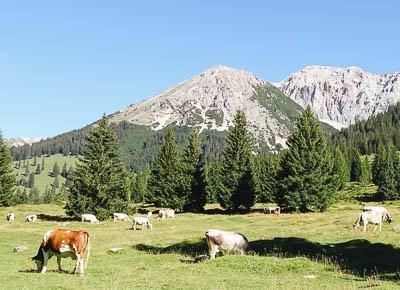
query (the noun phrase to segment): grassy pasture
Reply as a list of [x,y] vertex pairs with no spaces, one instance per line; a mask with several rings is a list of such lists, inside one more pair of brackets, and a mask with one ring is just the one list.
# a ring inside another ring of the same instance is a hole
[[[400,222],[397,218],[392,225],[385,223],[382,232],[361,232],[352,230],[352,226],[362,206],[356,197],[352,200],[348,191],[344,193],[349,196],[348,200],[337,204],[324,213],[266,215],[256,210],[248,215],[225,215],[211,209],[208,214],[178,214],[175,220],[157,221],[153,218],[154,230],[132,231],[130,223],[115,223],[107,221],[94,225],[71,221],[66,228],[88,230],[92,240],[92,251],[86,277],[57,272],[56,258],[49,260],[49,272],[43,275],[32,272],[35,265],[28,258],[34,255],[45,231],[59,227],[58,222],[67,220],[61,207],[54,205],[21,205],[11,208],[0,208],[0,216],[4,217],[10,209],[18,215],[15,224],[8,224],[4,219],[0,220],[0,289],[130,289],[134,288],[159,289],[234,289],[242,288],[281,289],[353,289],[375,287],[379,289],[394,289],[400,287],[400,247],[400,234],[392,230]],[[225,255],[216,259],[194,263],[194,256],[207,252],[203,233],[210,227],[241,232],[249,239],[254,254],[246,256]],[[23,217],[31,213],[43,214],[36,224],[23,224]],[[395,217],[400,217],[400,202],[384,204]],[[71,259],[63,259],[62,263],[65,270],[72,271],[74,264]],[[12,249],[19,244],[28,246],[28,252],[13,253]],[[123,247],[122,253],[114,254],[107,251],[112,247]],[[315,279],[306,279],[305,275],[316,275]]]

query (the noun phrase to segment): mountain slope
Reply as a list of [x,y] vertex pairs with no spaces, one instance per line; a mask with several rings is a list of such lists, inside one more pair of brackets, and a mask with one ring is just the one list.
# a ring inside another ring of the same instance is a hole
[[337,128],[346,127],[352,123],[359,120],[364,120],[371,116],[384,111],[390,106],[400,101],[400,73],[387,74],[381,75],[366,72],[356,67],[345,68],[321,66],[309,66],[291,75],[281,82],[276,84],[284,93],[303,107],[310,106],[321,121],[327,122]]
[[128,107],[112,115],[109,121],[116,123],[123,121],[143,126],[147,126],[156,131],[161,129],[170,124],[192,126],[198,127],[202,130],[207,129],[219,131],[226,131],[231,124],[235,114],[238,109],[244,110],[248,119],[250,130],[256,138],[265,142],[271,150],[277,146],[285,147],[285,141],[293,125],[293,120],[301,113],[301,107],[288,98],[277,88],[255,76],[250,71],[238,70],[224,66],[215,66],[192,78],[150,99]]
[[12,146],[19,147],[27,144],[30,145],[34,143],[36,143],[46,138],[38,137],[14,137],[16,138],[11,138],[6,140],[6,143],[10,146]]

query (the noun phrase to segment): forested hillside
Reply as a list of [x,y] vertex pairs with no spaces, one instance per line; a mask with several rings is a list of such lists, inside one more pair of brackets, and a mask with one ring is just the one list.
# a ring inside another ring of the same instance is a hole
[[332,134],[331,139],[334,145],[344,148],[347,151],[356,149],[363,155],[369,155],[377,152],[378,144],[381,144],[385,146],[394,147],[400,150],[400,102],[395,105],[390,107],[386,112],[380,113],[367,119],[368,120],[359,121],[347,128],[343,129],[339,132]]

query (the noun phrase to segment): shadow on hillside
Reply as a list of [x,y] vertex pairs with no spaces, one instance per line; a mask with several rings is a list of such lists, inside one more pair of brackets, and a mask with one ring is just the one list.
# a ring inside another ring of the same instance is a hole
[[[333,244],[322,244],[295,237],[275,238],[271,240],[258,240],[250,242],[250,249],[255,255],[264,256],[277,256],[282,258],[297,257],[306,257],[312,260],[322,262],[329,262],[337,266],[343,271],[352,273],[361,277],[378,275],[382,278],[390,280],[400,280],[400,249],[387,244],[379,243],[370,243],[369,241],[362,239],[351,240],[346,242]],[[137,250],[149,252],[153,254],[159,254],[176,253],[188,256],[194,258],[207,252],[207,245],[205,239],[195,242],[181,242],[164,248],[141,244],[134,246]]]
[[44,221],[51,221],[62,222],[71,221],[75,221],[76,219],[70,217],[58,215],[39,214],[38,214],[38,218]]

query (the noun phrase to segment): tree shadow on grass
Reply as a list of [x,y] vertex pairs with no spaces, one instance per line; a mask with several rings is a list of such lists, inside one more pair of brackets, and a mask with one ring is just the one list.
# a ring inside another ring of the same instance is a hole
[[[271,240],[258,240],[250,242],[250,250],[253,254],[261,256],[277,256],[282,258],[299,257],[306,257],[314,261],[321,262],[328,262],[337,267],[342,271],[350,273],[362,277],[378,275],[382,279],[400,281],[400,249],[388,244],[378,243],[372,243],[363,239],[350,240],[342,243],[323,244],[296,237],[285,237],[283,238],[275,238]],[[207,245],[204,238],[196,242],[192,242],[186,241],[165,247],[159,247],[150,245],[140,244],[132,247],[137,250],[151,253],[156,255],[163,254],[175,253],[191,257],[195,260],[181,260],[182,262],[189,263],[195,262],[197,256],[207,253]]]
[[70,217],[59,215],[40,214],[39,215],[38,213],[38,218],[44,221],[52,221],[61,222],[65,222],[70,221],[68,222],[74,221],[78,220],[77,219]]

